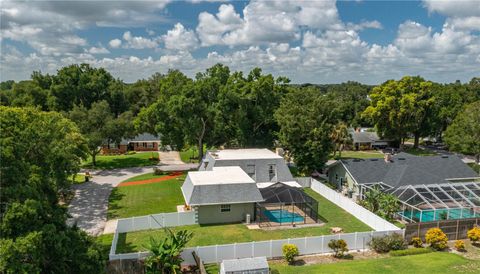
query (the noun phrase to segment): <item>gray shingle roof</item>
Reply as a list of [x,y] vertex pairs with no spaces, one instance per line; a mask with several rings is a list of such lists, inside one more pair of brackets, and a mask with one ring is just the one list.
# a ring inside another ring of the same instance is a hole
[[258,202],[263,201],[263,197],[255,184],[228,184],[208,185],[194,186],[192,194],[189,203],[191,205],[200,205],[223,204],[245,203],[252,202]]
[[354,132],[350,133],[352,134],[353,143],[372,143],[376,141],[380,140],[380,139],[377,134],[378,133],[372,132]]
[[154,135],[149,133],[143,133],[136,136],[132,139],[125,139],[125,138],[121,140],[120,144],[125,145],[126,145],[131,142],[145,142],[160,141],[160,137]]
[[231,166],[229,167],[215,167],[210,171],[201,171],[189,172],[187,177],[181,188],[186,202],[190,205],[233,204],[236,203],[246,203],[263,201],[263,197],[257,187],[256,182],[238,166]]
[[354,159],[342,160],[342,162],[349,172],[359,184],[382,182],[394,187],[410,185],[445,183],[445,179],[472,178],[480,176],[456,156],[416,156],[405,153],[400,153],[392,157],[392,161],[387,163],[382,159]]

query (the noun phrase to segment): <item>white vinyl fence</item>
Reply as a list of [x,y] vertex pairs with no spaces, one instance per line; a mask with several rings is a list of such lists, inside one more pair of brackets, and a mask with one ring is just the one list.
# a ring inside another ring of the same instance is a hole
[[311,182],[312,178],[310,177],[295,177],[294,179],[296,180],[298,184],[299,184],[303,187],[305,187],[303,188],[309,187],[311,186]]
[[396,226],[375,214],[361,206],[356,203],[350,199],[346,197],[334,190],[314,179],[312,179],[311,184],[311,189],[318,193],[337,205],[377,231],[382,231],[397,230],[401,229]]
[[[396,233],[403,234],[403,230],[396,230],[394,231],[382,231],[360,232],[344,234],[329,235],[310,237],[275,240],[254,242],[239,243],[222,245],[207,246],[203,246],[185,249],[181,255],[184,260],[183,265],[194,265],[195,261],[192,255],[192,251],[195,251],[200,258],[205,263],[219,263],[223,260],[230,259],[235,259],[257,257],[262,257],[273,258],[282,257],[282,246],[289,243],[294,244],[299,248],[300,255],[332,253],[332,251],[328,246],[329,241],[333,239],[342,239],[346,241],[349,249],[353,251],[358,250],[363,250],[368,249],[368,244],[372,238]],[[139,259],[148,256],[148,252],[139,252],[137,253],[118,254],[113,257],[109,259]]]
[[189,212],[181,212],[165,213],[155,214],[144,216],[134,217],[122,219],[119,219],[117,225],[117,232],[122,233],[142,230],[157,229],[167,227],[171,227],[187,225],[192,225],[197,223],[194,210]]
[[119,233],[123,233],[143,230],[158,229],[162,228],[198,224],[194,210],[189,212],[184,212],[164,213],[121,219],[118,220],[109,255],[109,260],[126,259],[131,259],[144,257],[148,255],[148,252],[116,254],[116,249],[118,241],[118,237]]

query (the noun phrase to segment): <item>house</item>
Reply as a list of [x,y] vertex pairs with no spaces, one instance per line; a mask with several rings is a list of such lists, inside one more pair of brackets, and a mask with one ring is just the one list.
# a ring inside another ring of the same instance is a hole
[[228,223],[259,221],[270,226],[275,225],[312,224],[318,221],[317,214],[318,202],[299,189],[301,185],[294,180],[283,158],[267,149],[241,149],[231,150],[208,151],[198,171],[189,172],[181,188],[187,207],[196,212],[196,217],[199,224]]
[[248,213],[253,219],[255,207],[255,203],[263,201],[263,198],[257,186],[255,181],[238,166],[229,166],[225,167],[214,167],[210,170],[189,172],[181,188],[186,204],[194,209],[199,224],[226,223],[232,223],[245,221]]
[[160,144],[160,137],[147,133],[143,133],[136,136],[132,139],[123,138],[119,144],[111,144],[102,146],[101,150],[103,154],[122,154],[128,151],[158,151]]
[[416,156],[406,153],[401,153],[394,155],[386,154],[384,159],[342,159],[329,166],[328,171],[328,180],[336,185],[339,190],[349,191],[358,195],[361,194],[365,186],[370,186],[376,184],[386,189],[390,189],[403,187],[411,185],[421,185],[438,184],[455,181],[456,182],[469,181],[473,179],[480,178],[478,174],[456,156],[452,155],[434,156]]
[[266,257],[254,257],[252,258],[247,258],[228,260],[223,260],[220,266],[220,274],[270,274],[269,267]]
[[227,149],[221,150],[207,151],[206,155],[202,161],[199,168],[200,171],[207,171],[211,170],[215,167],[230,166],[238,166],[254,180],[258,183],[266,183],[262,186],[267,186],[277,182],[281,182],[299,186],[295,181],[288,167],[285,162],[284,158],[267,149]]
[[389,146],[390,140],[381,139],[376,132],[364,128],[358,129],[352,129],[354,128],[348,130],[352,137],[352,145],[354,150],[368,150],[380,148],[384,148]]

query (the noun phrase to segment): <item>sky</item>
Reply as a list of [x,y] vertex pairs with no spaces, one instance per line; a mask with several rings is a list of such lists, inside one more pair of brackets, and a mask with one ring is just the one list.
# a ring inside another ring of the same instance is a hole
[[1,34],[0,81],[29,79],[32,72],[54,73],[61,67],[77,63],[86,63],[107,69],[113,76],[129,82],[147,78],[156,72],[165,73],[170,69],[178,69],[191,76],[220,62],[235,70],[248,72],[256,66],[275,76],[286,76],[294,83],[337,83],[351,80],[369,84],[377,84],[390,79],[398,79],[405,75],[419,75],[429,80],[440,82],[467,81],[480,74],[480,0],[468,1],[464,0],[448,1],[431,0],[417,1],[311,1],[280,0],[258,1],[71,1],[16,1],[0,0]]

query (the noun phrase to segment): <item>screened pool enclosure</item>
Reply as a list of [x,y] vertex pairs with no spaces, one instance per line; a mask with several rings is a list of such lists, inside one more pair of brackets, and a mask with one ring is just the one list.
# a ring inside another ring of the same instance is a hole
[[[476,182],[450,182],[449,183],[422,185],[410,185],[394,189],[390,189],[384,185],[380,186],[381,191],[393,194],[398,198],[401,204],[401,209],[397,214],[400,219],[410,222],[424,222],[441,220],[460,219],[480,217],[480,183]],[[366,191],[374,186],[366,186]]]
[[268,187],[260,189],[264,201],[256,204],[256,220],[260,227],[276,226],[289,225],[314,224],[318,222],[318,202],[307,194],[300,188],[292,187],[281,183],[277,183]]

